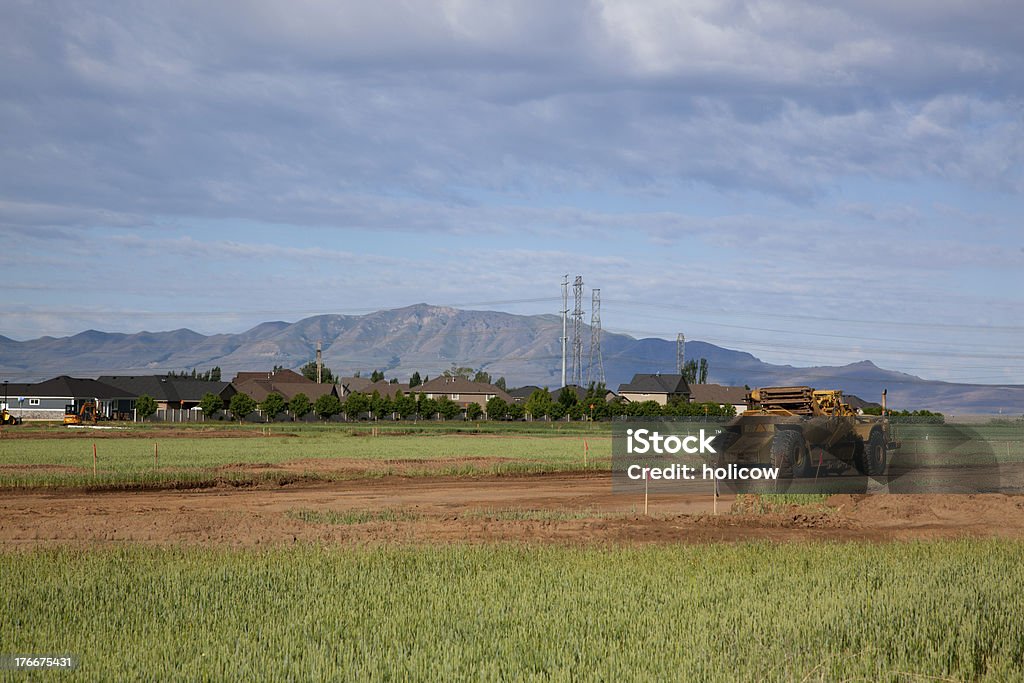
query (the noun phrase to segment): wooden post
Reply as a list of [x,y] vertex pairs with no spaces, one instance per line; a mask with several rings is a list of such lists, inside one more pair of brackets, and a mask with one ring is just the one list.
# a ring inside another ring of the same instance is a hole
[[94,479],[97,474],[97,447],[94,441],[93,446],[93,461]]
[[648,488],[649,476],[645,476],[645,490],[644,509],[644,513],[646,517],[648,514]]
[[713,484],[713,514],[717,517],[717,502],[719,494],[719,491],[717,479],[717,473],[714,473]]
[[158,443],[154,442],[154,466],[158,468]]
[[588,464],[588,457],[589,447],[588,443],[586,439],[584,439],[584,469],[586,469]]

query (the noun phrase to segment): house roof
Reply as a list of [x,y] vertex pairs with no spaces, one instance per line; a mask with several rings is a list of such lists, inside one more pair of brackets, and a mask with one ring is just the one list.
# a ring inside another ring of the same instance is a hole
[[745,405],[747,391],[746,387],[727,386],[716,384],[694,384],[689,386],[690,392],[690,401],[698,403],[712,403],[722,405]]
[[279,370],[256,372],[240,372],[233,378],[232,383],[236,385],[242,382],[253,380],[266,380],[271,379],[279,382],[290,383],[301,383],[315,384],[317,383],[301,374],[289,369],[277,369]]
[[381,397],[386,396],[393,399],[399,390],[404,394],[408,394],[410,389],[408,384],[396,383],[391,383],[386,380],[380,380],[370,384],[360,391],[360,393],[373,394],[375,390]]
[[[84,379],[60,376],[35,384],[23,385],[25,396],[61,398],[93,398],[100,399],[123,398],[132,398],[134,394],[94,379]],[[11,391],[10,385],[7,391]]]
[[369,378],[357,377],[351,376],[353,377],[342,377],[338,379],[337,384],[343,387],[346,392],[364,392],[366,388],[373,383]]
[[541,387],[533,385],[528,385],[526,386],[511,389],[507,392],[513,399],[527,399],[536,391],[543,390]]
[[463,377],[448,377],[442,376],[433,379],[415,388],[419,391],[427,393],[448,394],[489,395],[498,396],[507,402],[513,399],[509,394],[492,384],[471,381]]
[[691,392],[688,385],[682,374],[662,374],[635,374],[631,383],[619,385],[619,393],[633,393],[679,395],[687,395]]
[[100,381],[135,396],[147,395],[159,401],[166,401],[172,403],[184,401],[199,402],[207,392],[220,396],[231,383],[218,381],[207,381],[190,378],[171,377],[156,375],[146,375],[142,376],[100,376]]
[[299,393],[305,394],[312,402],[323,395],[336,394],[335,385],[326,383],[279,381],[263,379],[253,379],[234,384],[236,390],[249,396],[258,402],[262,402],[270,393],[276,393],[282,396],[285,400],[289,401]]

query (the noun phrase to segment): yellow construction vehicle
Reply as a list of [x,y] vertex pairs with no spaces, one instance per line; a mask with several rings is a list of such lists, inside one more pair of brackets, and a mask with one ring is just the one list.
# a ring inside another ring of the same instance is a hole
[[888,469],[889,452],[899,447],[899,442],[893,437],[886,414],[884,391],[882,416],[861,415],[844,402],[842,392],[834,390],[820,391],[807,386],[759,388],[749,391],[746,398],[747,410],[727,424],[714,442],[723,462],[764,463],[779,468],[779,479],[814,477],[829,473],[839,473],[853,468],[862,475],[876,477],[884,475]]
[[18,425],[22,424],[22,418],[13,415],[5,408],[0,411],[0,426]]
[[90,423],[94,424],[103,418],[99,410],[97,402],[91,400],[82,402],[78,408],[73,404],[66,405],[63,421],[64,425],[78,425],[86,423]]

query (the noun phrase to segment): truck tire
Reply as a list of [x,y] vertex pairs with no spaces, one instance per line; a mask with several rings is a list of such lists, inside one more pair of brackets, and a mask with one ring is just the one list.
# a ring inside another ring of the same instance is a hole
[[885,438],[881,430],[876,429],[872,431],[868,441],[864,446],[862,457],[862,474],[869,476],[878,476],[882,475],[886,472],[887,464],[887,451]]
[[[790,479],[796,476],[796,469],[802,453],[802,438],[798,432],[791,430],[778,430],[774,437],[771,448],[771,465],[779,469],[778,480]],[[805,454],[803,460],[804,465],[808,462]]]
[[792,468],[793,474],[793,478],[806,478],[811,476],[813,469],[811,462],[811,455],[810,450],[804,442],[801,434],[794,433],[797,439],[797,446],[794,455]]

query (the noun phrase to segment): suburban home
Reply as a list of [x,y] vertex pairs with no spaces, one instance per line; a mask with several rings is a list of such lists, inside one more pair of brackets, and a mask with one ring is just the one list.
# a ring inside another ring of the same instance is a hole
[[533,393],[539,390],[545,390],[540,387],[532,385],[525,386],[511,389],[507,392],[511,398],[510,402],[519,403],[525,403]]
[[293,371],[287,370],[280,370],[273,373],[240,373],[232,383],[237,392],[246,394],[259,403],[263,401],[272,393],[278,393],[285,401],[289,401],[300,393],[305,395],[312,403],[324,395],[332,395],[340,397],[335,384],[325,383],[318,384]]
[[77,411],[83,403],[93,401],[97,402],[99,415],[110,418],[120,414],[129,413],[136,397],[134,394],[94,379],[84,379],[60,376],[43,382],[32,384],[7,384],[6,388],[10,412],[15,416],[23,419],[62,420],[67,406],[71,405]]
[[690,389],[690,403],[709,403],[716,404],[722,407],[729,405],[733,406],[738,416],[746,410],[746,395],[748,391],[745,387],[727,386],[716,384],[691,384]]
[[285,383],[306,383],[315,384],[315,382],[307,378],[301,374],[289,369],[277,369],[272,371],[252,372],[240,372],[232,379],[231,383],[237,386],[238,384],[254,380],[274,380]]
[[[576,385],[568,385],[566,386],[576,397],[578,402],[582,404],[585,400],[589,389]],[[563,388],[559,388],[549,391],[552,401],[558,401]],[[615,392],[606,389],[603,397],[605,401],[610,401],[616,397]]]
[[415,391],[425,393],[428,398],[437,399],[443,396],[448,398],[464,409],[471,403],[475,403],[485,409],[488,400],[495,397],[501,398],[508,403],[513,402],[513,398],[506,392],[492,384],[474,382],[463,377],[453,377],[441,376],[414,388]]
[[[392,383],[386,380],[380,380],[370,384],[359,390],[362,394],[371,395],[376,392],[382,397],[386,397],[391,399],[395,398],[396,394],[400,391],[405,395],[410,393],[410,386],[406,383]],[[415,387],[413,391],[417,390],[421,387]]]
[[672,400],[678,398],[688,401],[690,394],[690,389],[682,374],[658,374],[635,374],[631,382],[619,386],[619,395],[630,402],[639,403],[637,402],[653,401],[663,406],[668,404]]
[[337,380],[337,391],[339,398],[343,399],[350,394],[355,392],[366,393],[366,388],[374,383],[368,378],[351,376],[349,377],[342,377]]
[[[219,396],[226,405],[236,392],[234,388],[229,382],[200,380],[192,378],[153,375],[141,376],[100,376],[99,381],[122,390],[135,398],[146,395],[156,400],[158,411],[175,410],[190,410],[198,407],[204,395],[210,393]],[[134,398],[129,405],[119,407],[118,412],[129,413],[135,406]]]

